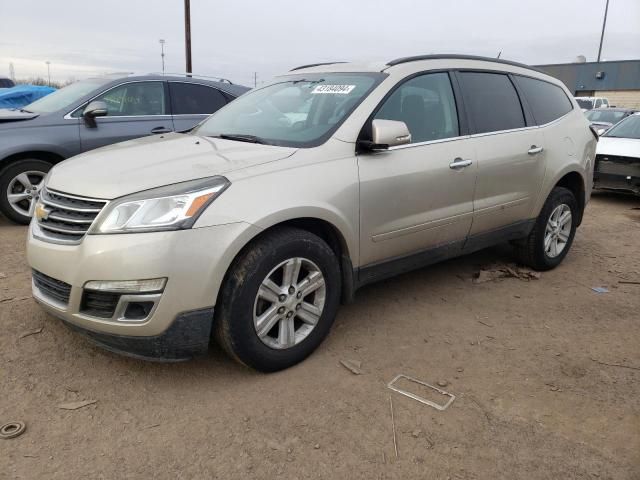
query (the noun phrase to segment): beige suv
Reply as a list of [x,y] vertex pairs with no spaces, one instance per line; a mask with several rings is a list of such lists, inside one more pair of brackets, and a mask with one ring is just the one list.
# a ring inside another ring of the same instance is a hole
[[238,98],[185,135],[175,133],[129,141],[86,153],[56,165],[49,174],[28,233],[28,260],[33,270],[33,295],[45,310],[104,347],[138,357],[177,360],[205,352],[213,337],[237,360],[260,371],[280,370],[299,362],[315,350],[330,330],[340,302],[349,302],[361,285],[502,242],[512,241],[522,262],[540,271],[556,267],[567,254],[590,194],[596,140],[578,106],[560,82],[526,65],[477,57],[435,55],[399,59],[383,64],[329,64],[300,67]]

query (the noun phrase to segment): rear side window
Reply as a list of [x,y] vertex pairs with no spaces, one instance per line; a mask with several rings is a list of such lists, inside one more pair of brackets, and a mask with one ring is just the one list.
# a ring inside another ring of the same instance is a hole
[[525,127],[525,120],[523,110],[516,90],[508,76],[503,74],[471,72],[461,72],[460,76],[466,107],[475,128],[475,133],[481,133],[514,129]]
[[546,124],[563,116],[572,110],[573,106],[564,91],[559,87],[547,82],[527,77],[515,76],[517,83],[523,93],[532,112],[535,120],[538,125]]
[[595,104],[595,108],[598,108],[602,107],[602,101],[601,99],[597,99]]
[[173,115],[188,114],[210,114],[215,112],[227,103],[226,98],[218,89],[202,85],[176,82],[169,82],[172,108]]

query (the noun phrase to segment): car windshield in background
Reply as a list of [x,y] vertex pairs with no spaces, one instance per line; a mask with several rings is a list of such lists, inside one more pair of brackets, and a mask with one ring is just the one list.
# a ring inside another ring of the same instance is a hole
[[591,100],[576,98],[576,101],[580,107],[580,108],[589,109],[593,108],[593,101]]
[[81,81],[71,84],[56,91],[24,107],[23,110],[35,113],[49,113],[63,109],[71,105],[100,86],[110,81],[112,79],[92,79]]
[[319,145],[326,141],[369,92],[387,76],[382,73],[327,73],[292,76],[271,85],[246,93],[213,115],[193,132],[198,135],[224,138],[242,141],[294,147],[311,147]]
[[636,114],[628,117],[607,131],[603,136],[608,137],[623,138],[640,139],[640,115]]
[[602,110],[592,110],[585,113],[588,120],[592,122],[603,122],[615,124],[624,118],[625,112],[621,111],[617,111],[608,109]]

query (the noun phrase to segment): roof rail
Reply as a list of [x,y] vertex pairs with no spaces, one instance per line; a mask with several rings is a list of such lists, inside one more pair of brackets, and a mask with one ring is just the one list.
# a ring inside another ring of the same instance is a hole
[[428,60],[448,59],[471,60],[477,60],[503,64],[525,68],[543,73],[547,73],[535,67],[521,63],[512,61],[488,57],[471,55],[457,54],[432,54],[428,55],[423,55],[399,58],[388,62],[386,65],[390,67],[401,64],[415,61]]
[[335,61],[333,62],[328,62],[311,64],[299,66],[291,69],[290,71],[294,71],[302,69],[320,66],[338,64],[348,63],[349,62],[341,61]]
[[147,75],[152,75],[175,76],[182,76],[199,78],[210,79],[230,84],[234,83],[225,78],[216,76],[210,76],[197,74],[190,72],[151,72]]

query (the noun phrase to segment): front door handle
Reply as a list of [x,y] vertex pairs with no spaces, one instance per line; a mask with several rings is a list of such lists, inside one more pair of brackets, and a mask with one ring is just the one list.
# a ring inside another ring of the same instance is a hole
[[159,126],[152,129],[151,132],[153,134],[159,134],[168,133],[173,131],[163,126]]
[[465,160],[461,158],[455,158],[453,162],[449,164],[450,169],[458,170],[469,166],[473,164],[473,160]]
[[536,145],[532,145],[528,152],[529,155],[535,155],[539,153],[543,152],[543,147],[537,147]]

